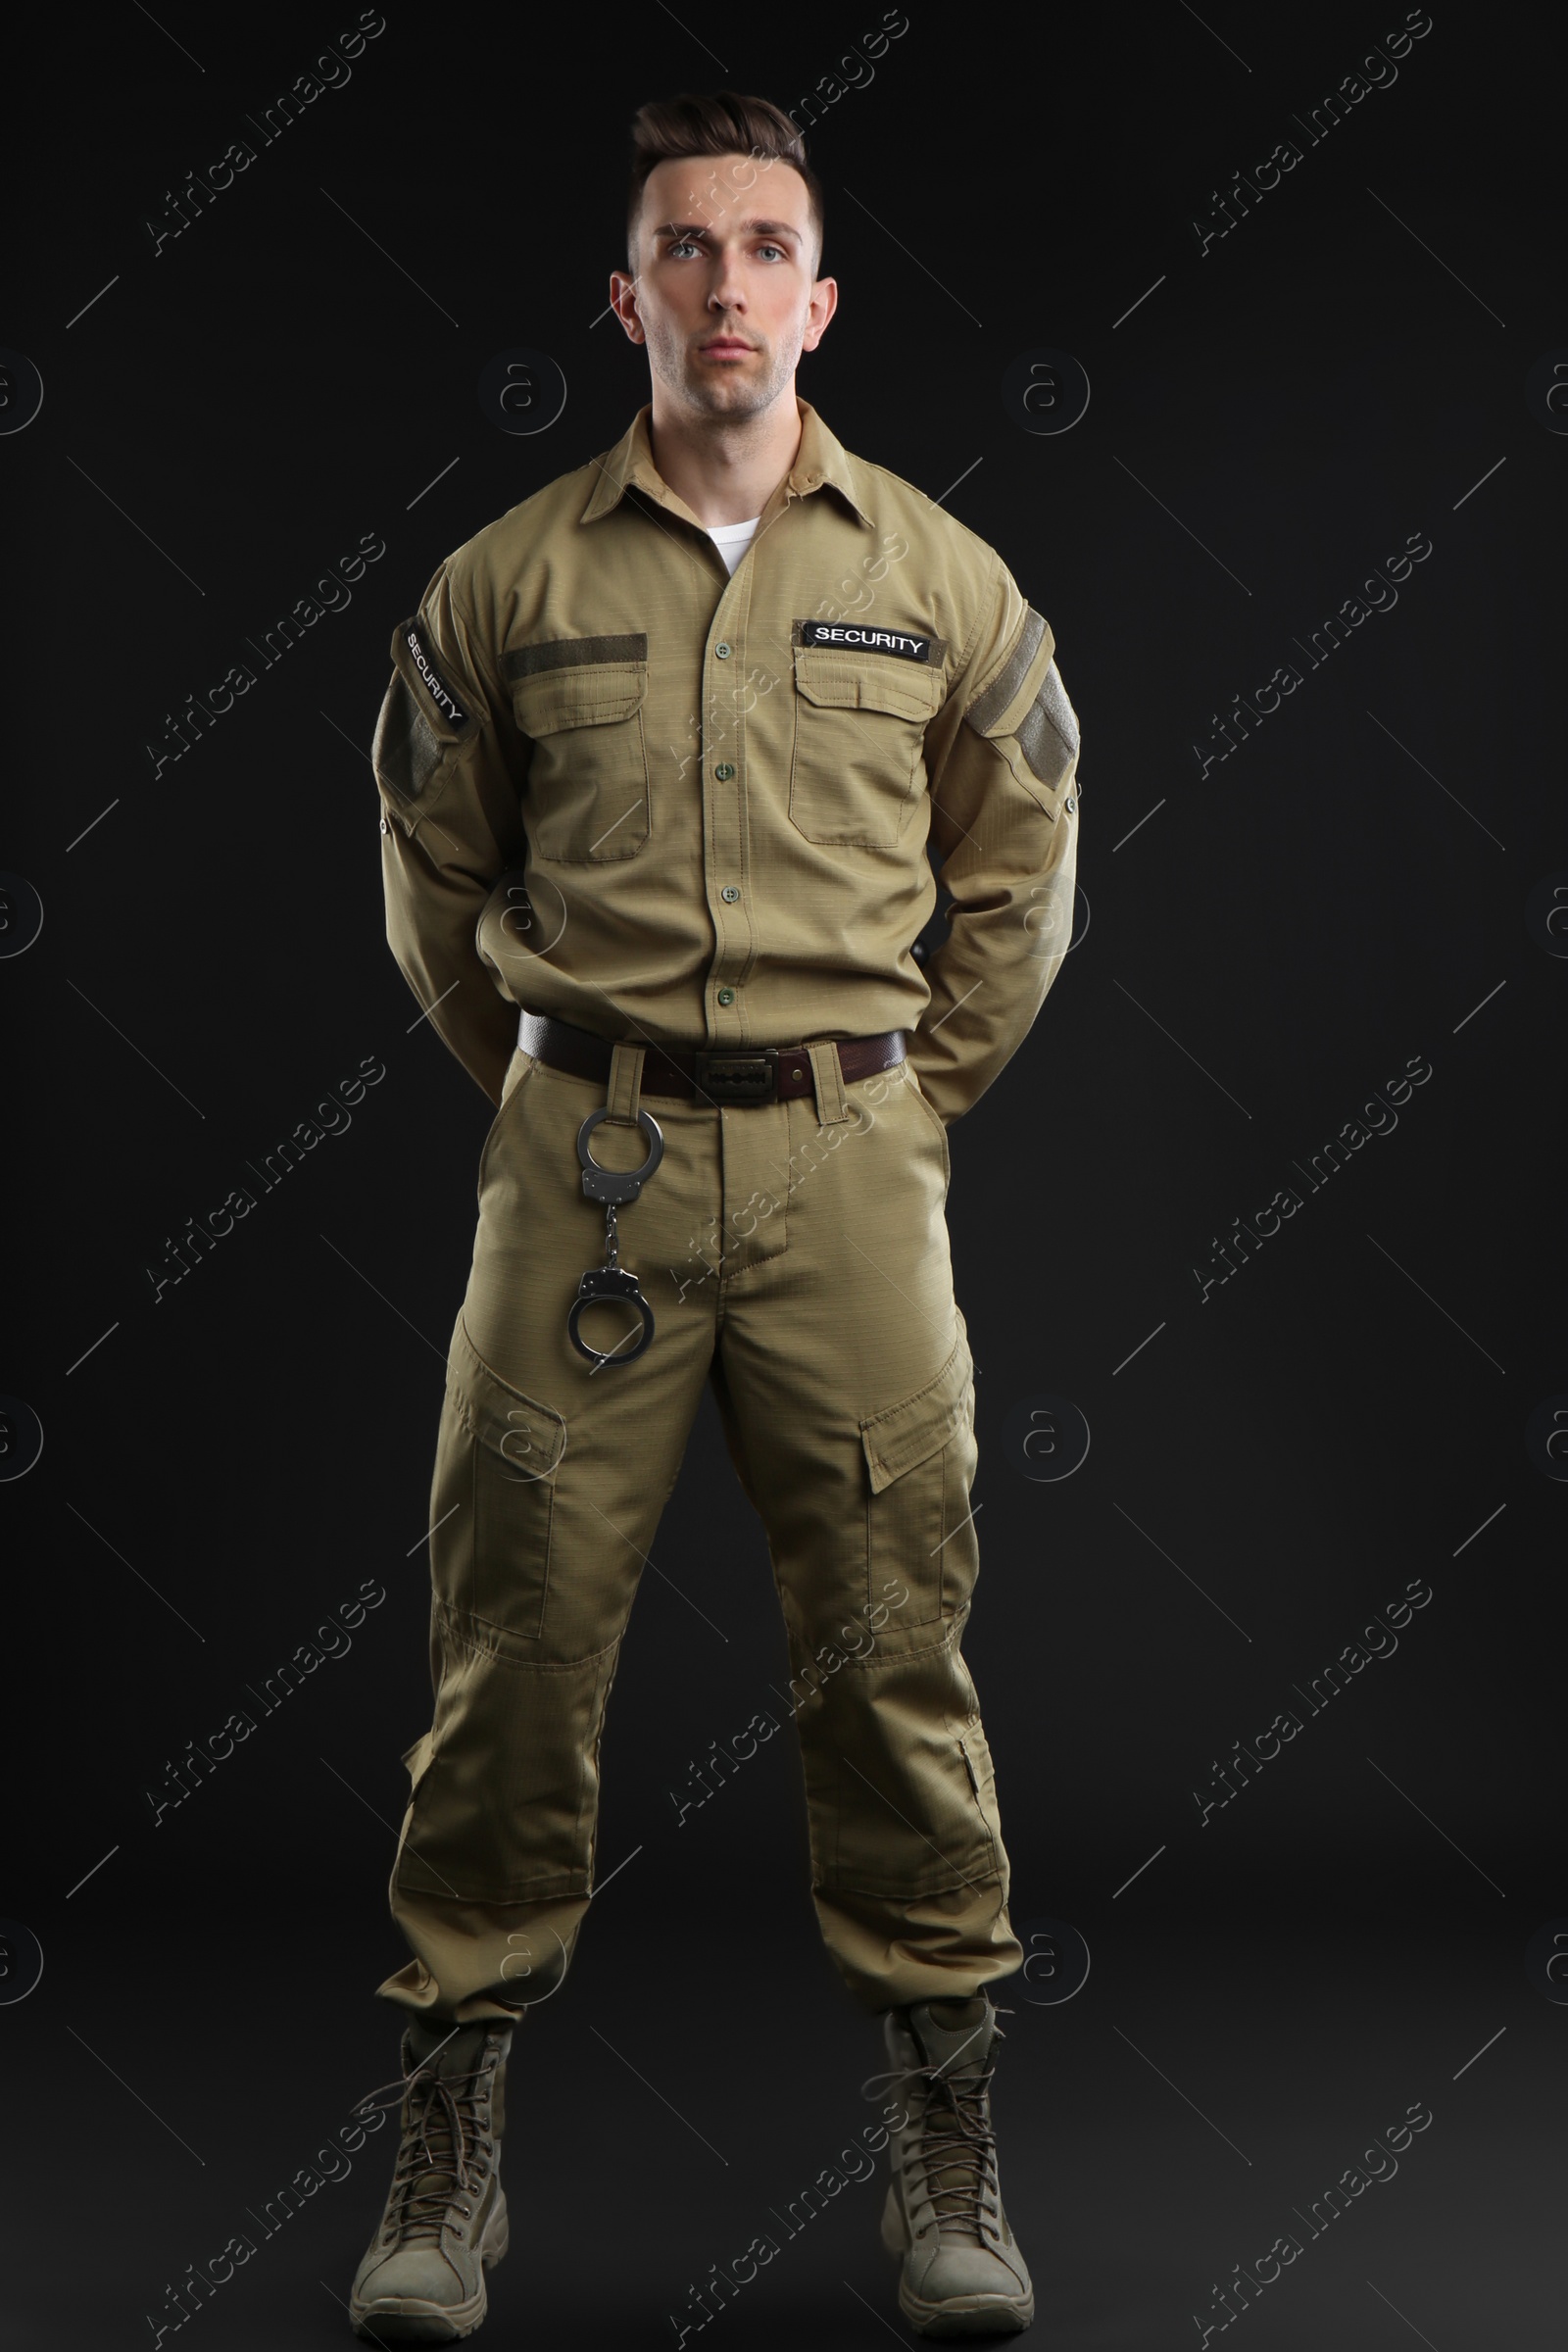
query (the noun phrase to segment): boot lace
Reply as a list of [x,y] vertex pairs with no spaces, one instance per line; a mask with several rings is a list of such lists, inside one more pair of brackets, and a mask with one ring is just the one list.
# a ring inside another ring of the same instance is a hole
[[[940,2235],[985,2243],[984,2222],[997,2223],[1001,2200],[996,2144],[988,2100],[996,2064],[989,2053],[984,2066],[974,2061],[956,2072],[954,2059],[943,2064],[894,2068],[868,2078],[860,2089],[867,2098],[879,2096],[878,2086],[893,2083],[909,2110],[915,2198],[931,2201]],[[993,2044],[1005,2037],[1000,2026],[993,2027]]]
[[465,2075],[441,2076],[424,2065],[378,2087],[358,2103],[356,2114],[403,2106],[402,2137],[383,2223],[383,2238],[399,2245],[417,2237],[438,2237],[454,2203],[467,2219],[488,2170],[489,2137],[481,2132],[480,2097],[493,2069],[487,2063]]

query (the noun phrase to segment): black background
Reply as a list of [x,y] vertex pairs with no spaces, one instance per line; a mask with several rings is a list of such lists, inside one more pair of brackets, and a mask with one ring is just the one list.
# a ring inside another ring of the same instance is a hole
[[[848,447],[950,502],[1049,617],[1082,728],[1081,935],[1025,1048],[954,1136],[950,1224],[979,1378],[983,1578],[967,1644],[996,1759],[1019,1932],[1070,1922],[1094,1958],[1074,1998],[1017,1975],[995,2091],[1004,2191],[1041,2301],[1031,2341],[1088,2348],[1200,2343],[1218,2284],[1292,2230],[1304,2252],[1234,2324],[1250,2347],[1557,2345],[1568,2020],[1527,1978],[1527,1940],[1568,1909],[1560,1691],[1563,1490],[1528,1456],[1525,1423],[1568,1383],[1563,1348],[1561,961],[1528,930],[1529,893],[1561,867],[1561,439],[1526,404],[1529,368],[1567,342],[1554,58],[1526,17],[1437,0],[1430,31],[1320,144],[1293,125],[1405,12],[1252,10],[1032,13],[923,10],[810,132],[841,310],[798,384]],[[407,1747],[428,1722],[423,1529],[446,1338],[466,1274],[486,1102],[429,1030],[385,948],[370,740],[391,634],[446,553],[545,481],[610,447],[648,393],[647,362],[604,309],[623,241],[625,122],[642,99],[728,84],[794,108],[879,15],[446,14],[391,6],[344,87],[328,92],[160,253],[143,224],[355,16],[268,9],[224,24],[172,0],[158,12],[39,13],[12,53],[14,226],[0,340],[42,370],[43,410],[0,450],[10,500],[6,866],[42,896],[42,934],[0,971],[10,1050],[10,1281],[0,1386],[42,1420],[42,1458],[2,1494],[13,1608],[8,1914],[41,1941],[43,1980],[0,2017],[12,2099],[7,2290],[21,2343],[145,2344],[169,2283],[207,2262],[396,2065],[396,2019],[369,1995],[404,1955],[384,1906]],[[798,1762],[781,1740],[678,1831],[670,1792],[785,1668],[764,1545],[704,1410],[634,1615],[605,1746],[604,1898],[562,1997],[519,2029],[506,2151],[514,2250],[491,2283],[496,2341],[672,2344],[689,2284],[733,2258],[873,2114],[858,2085],[886,2060],[815,1939]],[[384,2194],[388,2133],[215,2294],[179,2340],[227,2347],[347,2341],[347,2286]],[[906,2330],[876,2232],[882,2181],[855,2182],[713,2322],[707,2342],[870,2347]],[[386,1064],[352,1122],[158,1304],[147,1267],[365,1056]],[[156,777],[145,745],[366,532],[387,553],[212,733]],[[303,1690],[157,1827],[145,1791],[368,1579],[386,1596]],[[1433,1592],[1399,1639],[1206,1825],[1192,1793],[1414,1579]],[[1192,1270],[1413,1056],[1433,1073],[1381,1135],[1206,1299]],[[479,411],[485,361],[517,344],[551,353],[570,389],[548,433],[507,438]],[[1004,368],[1038,346],[1075,354],[1093,397],[1070,433],[1026,434],[1002,404]],[[1002,1436],[1009,1411],[1054,1395],[1088,1416],[1090,1454],[1069,1480],[1026,1480]],[[1316,670],[1295,649],[1416,532],[1434,552]],[[1299,2216],[1417,2101],[1435,2120],[1319,2238]],[[1285,136],[1303,161],[1202,256],[1189,221]],[[1294,661],[1304,683],[1231,758],[1200,770],[1215,712]]]

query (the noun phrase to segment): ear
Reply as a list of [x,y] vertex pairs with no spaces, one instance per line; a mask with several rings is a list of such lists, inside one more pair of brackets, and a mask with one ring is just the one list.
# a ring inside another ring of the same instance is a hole
[[635,278],[617,270],[612,272],[610,283],[610,302],[629,339],[639,345],[646,341],[646,332],[636,311],[637,295]]
[[836,309],[838,291],[836,281],[830,277],[817,281],[813,287],[809,304],[808,324],[803,337],[803,350],[815,350]]

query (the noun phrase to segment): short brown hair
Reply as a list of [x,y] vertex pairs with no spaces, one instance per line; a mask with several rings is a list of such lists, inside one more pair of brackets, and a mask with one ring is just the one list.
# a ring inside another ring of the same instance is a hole
[[682,157],[745,154],[757,161],[769,159],[790,164],[805,180],[809,200],[809,216],[816,234],[819,270],[823,235],[823,201],[821,185],[808,162],[802,133],[784,112],[766,100],[726,90],[703,94],[683,93],[672,99],[648,102],[637,111],[631,125],[632,158],[627,220],[627,257],[629,273],[638,273],[638,234],[646,181],[658,164]]

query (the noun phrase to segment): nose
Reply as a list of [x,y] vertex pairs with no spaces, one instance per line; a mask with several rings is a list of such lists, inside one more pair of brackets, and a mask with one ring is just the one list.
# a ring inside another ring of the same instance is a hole
[[722,312],[745,310],[744,290],[732,258],[721,251],[714,259],[708,305]]

